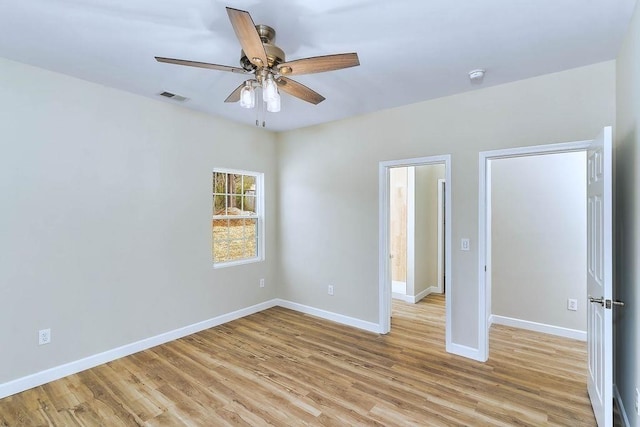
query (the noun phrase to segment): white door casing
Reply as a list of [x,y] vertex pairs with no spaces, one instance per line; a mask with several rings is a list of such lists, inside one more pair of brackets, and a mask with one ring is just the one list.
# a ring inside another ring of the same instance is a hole
[[437,219],[438,248],[437,273],[437,281],[438,293],[443,293],[445,290],[444,285],[446,277],[445,274],[445,218],[446,214],[445,207],[445,203],[446,179],[438,179],[438,185],[437,204],[438,208]]
[[491,234],[491,160],[525,156],[575,152],[579,151],[586,152],[592,142],[591,140],[502,149],[479,152],[479,207],[478,216],[479,220],[478,231],[478,254],[479,260],[478,267],[479,287],[478,310],[479,320],[477,360],[482,361],[488,360],[489,354],[489,332],[490,324],[489,319],[491,312],[491,273],[492,269],[491,250],[492,243]]
[[611,426],[613,421],[612,394],[613,371],[612,332],[612,128],[607,126],[591,144],[587,152],[587,290],[589,297],[587,316],[588,374],[588,391],[597,422],[600,427]]
[[451,342],[451,308],[453,301],[451,290],[452,283],[451,264],[451,204],[452,196],[451,173],[451,155],[433,156],[379,162],[379,306],[379,333],[386,334],[391,330],[391,272],[389,246],[389,197],[390,193],[389,182],[390,168],[405,166],[417,166],[431,164],[445,164],[445,180],[448,184],[445,188],[445,244],[444,267],[447,280],[445,284],[447,297],[445,304],[446,319],[445,336],[446,351],[463,355],[456,345]]
[[587,293],[597,301],[588,303],[587,341],[588,351],[588,391],[599,427],[611,426],[613,421],[612,402],[613,385],[612,318],[611,308],[616,304],[612,299],[612,127],[606,127],[595,140],[479,152],[479,161],[479,279],[480,297],[478,302],[479,320],[479,346],[476,360],[487,361],[489,351],[489,338],[488,305],[491,293],[486,275],[490,267],[490,235],[487,235],[487,223],[490,218],[487,202],[488,179],[490,175],[487,170],[491,159],[587,150]]

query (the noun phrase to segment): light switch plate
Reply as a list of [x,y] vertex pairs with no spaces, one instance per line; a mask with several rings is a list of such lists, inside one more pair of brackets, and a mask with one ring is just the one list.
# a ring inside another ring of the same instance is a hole
[[461,241],[461,250],[465,251],[469,251],[470,249],[470,239],[468,238],[462,238]]

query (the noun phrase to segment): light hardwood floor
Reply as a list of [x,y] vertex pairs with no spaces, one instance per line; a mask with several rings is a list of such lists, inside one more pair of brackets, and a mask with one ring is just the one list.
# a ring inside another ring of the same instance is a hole
[[383,336],[365,332],[281,308],[275,308],[153,348],[13,396],[0,400],[0,426],[154,426],[283,425],[488,426],[541,425],[595,426],[586,390],[586,351],[584,343],[500,326],[493,326],[490,336],[491,357],[485,364],[448,354],[444,350],[444,299],[439,296],[431,296],[415,305],[395,301],[391,333]]

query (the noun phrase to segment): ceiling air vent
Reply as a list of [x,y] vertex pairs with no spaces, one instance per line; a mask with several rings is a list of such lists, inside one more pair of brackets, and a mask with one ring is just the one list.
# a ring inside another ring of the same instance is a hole
[[164,97],[169,98],[176,101],[182,102],[187,100],[188,98],[169,92],[165,91],[160,93],[159,94],[159,95]]

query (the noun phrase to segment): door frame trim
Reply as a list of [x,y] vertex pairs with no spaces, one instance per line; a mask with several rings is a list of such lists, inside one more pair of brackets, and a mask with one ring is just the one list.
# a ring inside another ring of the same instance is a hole
[[437,217],[438,248],[437,274],[438,276],[437,282],[438,292],[442,294],[445,290],[443,286],[446,278],[444,261],[445,259],[444,247],[445,249],[444,234],[446,210],[444,208],[446,185],[446,179],[438,179],[437,188],[438,188],[437,201],[438,212]]
[[389,182],[389,169],[393,167],[416,166],[435,164],[445,164],[445,169],[445,226],[445,274],[448,279],[445,284],[445,292],[447,296],[445,300],[446,312],[446,348],[448,352],[451,347],[451,308],[454,303],[451,290],[452,283],[451,264],[451,212],[452,191],[451,176],[451,154],[385,161],[379,162],[379,291],[379,319],[380,333],[385,334],[389,332],[391,327],[390,319],[391,315],[391,271],[389,263],[389,197],[390,193]]
[[587,150],[592,140],[585,140],[572,142],[551,144],[485,151],[479,153],[478,239],[478,278],[479,282],[478,291],[478,355],[480,361],[487,361],[489,356],[489,335],[491,308],[491,220],[491,206],[486,202],[490,199],[491,177],[489,160],[506,158],[574,152]]
[[415,219],[415,166],[406,167],[407,171],[406,224],[406,248],[405,246],[406,262],[405,268],[406,272],[406,289],[405,296],[410,295],[412,300],[416,296],[415,289]]

